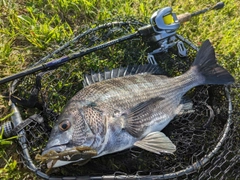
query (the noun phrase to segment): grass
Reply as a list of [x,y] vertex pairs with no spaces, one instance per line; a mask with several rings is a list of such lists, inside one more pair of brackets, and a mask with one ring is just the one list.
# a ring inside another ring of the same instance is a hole
[[[112,18],[118,16],[135,16],[140,20],[145,21],[146,17],[150,17],[154,11],[162,7],[171,6],[177,14],[188,12],[194,12],[216,3],[216,1],[199,0],[195,1],[191,0],[165,0],[161,1],[153,0],[128,0],[124,1],[120,0],[75,0],[71,1],[67,0],[58,0],[54,1],[48,0],[14,1],[0,0],[0,78],[22,71],[30,64],[35,62],[49,52],[49,47],[53,47],[73,37],[76,32],[87,24]],[[240,23],[240,1],[236,0],[224,0],[225,6],[221,11],[212,11],[200,16],[193,18],[190,22],[184,23],[177,32],[198,45],[206,39],[210,39],[216,50],[221,65],[227,68],[235,77],[239,82],[240,72],[240,40],[239,35]],[[0,173],[6,176],[0,178],[11,179],[13,176],[16,179],[22,179],[22,175],[21,170],[16,164],[19,159],[10,155],[4,151],[12,145],[1,145],[1,150],[0,152],[1,158],[6,157],[0,164],[1,166]],[[0,95],[0,118],[7,116],[10,112],[10,108]],[[5,84],[0,86],[0,91],[2,95],[9,86]],[[1,137],[0,141],[3,142]]]

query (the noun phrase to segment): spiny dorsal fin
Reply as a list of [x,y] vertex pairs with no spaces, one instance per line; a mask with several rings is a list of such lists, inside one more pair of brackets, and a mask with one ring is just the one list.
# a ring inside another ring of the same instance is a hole
[[106,70],[103,72],[102,73],[100,72],[97,73],[93,72],[92,71],[90,75],[85,75],[84,78],[83,83],[84,87],[88,86],[88,85],[92,84],[109,79],[110,79],[127,76],[137,74],[151,74],[162,75],[166,75],[165,71],[161,70],[158,65],[149,64],[145,64],[143,65],[138,65],[123,67],[118,68],[110,70]]

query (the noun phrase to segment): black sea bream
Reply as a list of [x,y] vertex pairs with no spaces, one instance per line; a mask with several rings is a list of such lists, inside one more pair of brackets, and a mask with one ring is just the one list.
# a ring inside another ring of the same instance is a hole
[[[185,93],[194,87],[206,84],[223,84],[228,85],[234,83],[234,78],[224,68],[217,64],[214,50],[210,42],[207,39],[203,44],[198,53],[196,58],[191,67],[187,72],[182,75],[171,78],[161,75],[156,75],[153,73],[143,73],[114,78],[104,80],[100,82],[93,83],[85,87],[69,100],[62,113],[58,119],[52,130],[50,138],[42,156],[46,157],[53,152],[65,154],[62,158],[52,160],[49,157],[48,167],[57,167],[78,161],[82,164],[90,159],[117,152],[135,146],[157,154],[162,153],[174,153],[176,147],[166,135],[160,131],[181,111],[183,105],[182,98]],[[72,149],[77,147],[79,151],[79,156],[72,157],[70,153]],[[89,149],[95,152],[95,154],[87,156]]]

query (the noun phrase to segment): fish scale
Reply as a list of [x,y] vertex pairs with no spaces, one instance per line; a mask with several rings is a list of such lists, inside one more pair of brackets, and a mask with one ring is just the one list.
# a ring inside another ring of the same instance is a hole
[[[157,69],[155,65],[149,65],[131,68],[130,67],[117,69],[103,73],[94,74],[85,77],[85,87],[76,94],[67,104],[53,128],[47,145],[42,154],[45,159],[50,151],[63,152],[66,154],[74,148],[79,147],[78,149],[91,149],[98,154],[87,157],[77,159],[68,159],[67,162],[59,159],[49,163],[52,167],[57,167],[78,161],[82,164],[93,158],[117,152],[135,146],[157,154],[164,153],[175,153],[176,147],[172,142],[161,130],[166,127],[171,120],[179,113],[184,105],[182,98],[185,93],[196,86],[206,84],[221,84],[228,85],[233,83],[234,79],[227,70],[217,64],[214,49],[208,40],[203,43],[190,69],[185,73],[177,77],[169,78],[162,74],[154,73],[162,71]],[[78,152],[83,154],[85,152]]]
[[[157,96],[161,96],[165,97],[167,96],[171,96],[171,92],[172,90],[176,91],[181,94],[185,93],[185,89],[183,93],[177,89],[179,85],[177,84],[175,79],[170,79],[170,78],[162,80],[160,78],[158,81],[158,77],[153,75],[135,75],[129,76],[124,79],[114,79],[114,83],[108,80],[107,81],[103,81],[98,84],[94,84],[94,86],[87,86],[86,91],[93,88],[94,89],[96,85],[99,89],[94,91],[94,97],[99,98],[95,101],[99,108],[103,107],[111,112],[112,108],[111,107],[122,109],[127,109],[150,98],[156,97]],[[184,83],[185,88],[190,89],[194,80],[183,77],[181,79],[177,79],[178,82]],[[92,93],[87,95],[83,93],[82,97],[91,99]],[[172,82],[173,86],[166,86],[169,84],[169,80],[173,81]],[[138,79],[139,83],[136,83],[136,79]],[[190,87],[186,86],[187,84],[191,85]],[[157,88],[161,86],[164,88]],[[179,87],[180,90],[183,87]],[[78,93],[76,96],[79,97]],[[105,94],[102,92],[107,92]],[[125,83],[121,83],[121,81]],[[105,90],[108,89],[108,91]],[[77,98],[72,98],[75,99]]]

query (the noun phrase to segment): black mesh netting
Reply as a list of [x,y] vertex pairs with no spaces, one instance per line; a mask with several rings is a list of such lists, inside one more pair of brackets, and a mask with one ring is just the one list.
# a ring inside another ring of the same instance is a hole
[[[177,150],[173,155],[165,154],[158,155],[136,148],[94,159],[82,167],[76,164],[54,169],[48,172],[48,176],[58,176],[62,177],[75,176],[105,176],[110,175],[124,178],[129,177],[137,177],[160,178],[164,179],[176,177],[179,179],[239,179],[240,165],[240,136],[239,113],[238,111],[240,102],[239,87],[236,83],[231,88],[222,86],[200,86],[195,88],[187,93],[186,97],[190,99],[194,104],[193,109],[184,112],[176,117],[163,131],[173,142],[176,146]],[[94,52],[85,56],[69,62],[56,69],[30,75],[20,80],[17,84],[14,89],[13,100],[20,108],[21,116],[29,122],[24,127],[27,139],[27,148],[34,163],[42,172],[46,172],[45,164],[41,164],[34,159],[36,154],[41,153],[46,144],[52,125],[68,100],[83,87],[82,85],[83,75],[91,70],[96,71],[102,71],[106,68],[115,68],[128,65],[147,63],[147,52],[151,51],[151,44],[145,43],[145,39],[137,38],[116,44],[102,50]],[[57,50],[50,55],[45,57],[39,63],[46,62],[54,58],[58,58],[64,55],[97,45],[136,31],[136,30],[144,24],[128,19],[128,21],[119,21],[112,24],[108,24],[101,26],[96,26],[82,33],[67,45],[52,48]],[[161,68],[164,69],[169,76],[175,76],[185,72],[188,69],[197,52],[185,43],[188,53],[188,57],[179,57],[175,47],[171,49],[166,53],[162,53],[155,56],[156,59]],[[44,118],[29,117],[36,113]],[[231,94],[232,101],[229,102],[228,94]],[[234,112],[231,109],[231,102],[232,102]],[[20,96],[23,101],[18,101]],[[23,152],[20,148],[18,152]]]

